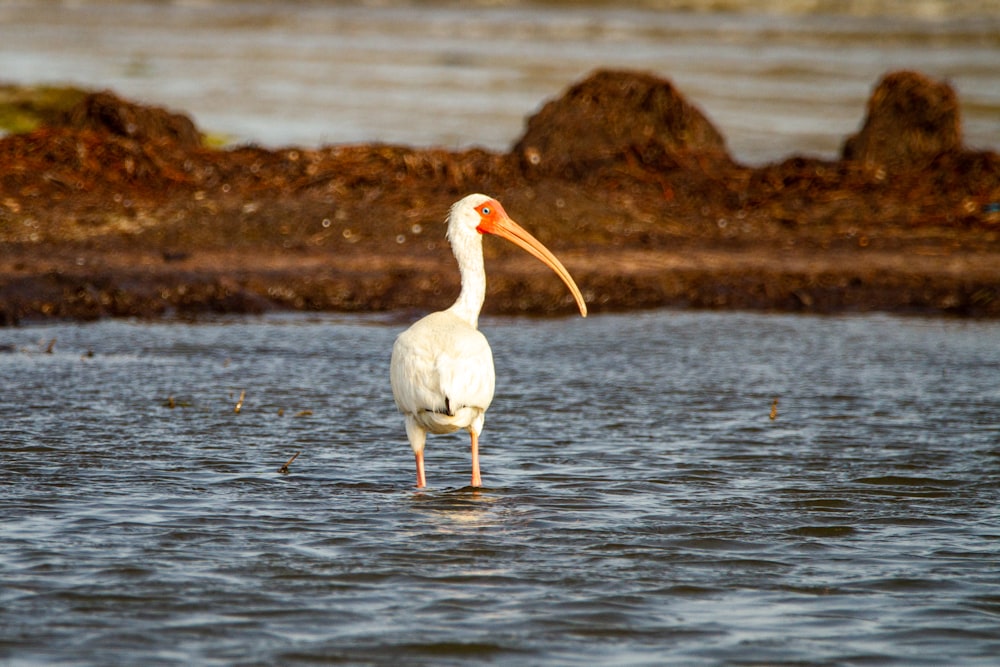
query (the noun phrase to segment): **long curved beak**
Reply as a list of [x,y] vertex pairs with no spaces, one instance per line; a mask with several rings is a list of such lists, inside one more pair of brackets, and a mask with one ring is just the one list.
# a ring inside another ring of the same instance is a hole
[[572,277],[560,261],[537,239],[508,216],[505,213],[482,223],[478,228],[479,232],[492,234],[507,239],[527,252],[545,264],[559,276],[569,289],[573,296],[583,317],[587,317],[587,306],[580,291]]

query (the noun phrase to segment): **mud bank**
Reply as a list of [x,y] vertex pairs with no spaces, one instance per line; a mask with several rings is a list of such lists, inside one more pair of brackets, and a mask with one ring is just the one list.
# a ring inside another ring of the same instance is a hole
[[[475,149],[460,152],[387,145],[212,149],[185,115],[129,102],[107,92],[89,93],[33,130],[0,138],[0,323],[10,325],[42,318],[195,316],[201,313],[257,313],[275,309],[358,311],[441,308],[455,299],[458,278],[443,233],[449,203],[474,190],[496,195],[511,214],[565,260],[595,312],[657,307],[724,308],[807,312],[877,311],[1000,317],[1000,156],[964,147],[955,90],[915,72],[891,72],[876,84],[856,134],[845,138],[841,158],[833,161],[797,156],[759,168],[737,164],[727,152],[723,135],[668,81],[639,71],[597,71],[542,107],[507,154]],[[496,239],[485,243],[490,282],[485,311],[492,313],[570,314],[574,307],[560,282],[539,264]]]

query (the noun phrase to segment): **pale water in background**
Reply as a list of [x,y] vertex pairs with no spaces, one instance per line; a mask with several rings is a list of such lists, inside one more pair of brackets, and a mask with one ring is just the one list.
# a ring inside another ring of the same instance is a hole
[[[809,317],[661,312],[547,320],[485,319],[496,357],[499,389],[483,437],[484,490],[470,491],[468,441],[461,435],[431,438],[427,452],[429,489],[415,492],[413,461],[388,385],[388,350],[404,322],[377,317],[288,316],[189,324],[116,321],[0,329],[0,663],[7,665],[337,664],[712,665],[997,665],[1000,632],[1000,324],[885,317]],[[302,452],[284,476],[276,471],[296,451]]]
[[489,3],[471,9],[458,3],[245,2],[214,0],[128,2],[0,0],[0,80],[28,83],[71,83],[113,89],[123,95],[191,113],[203,130],[241,142],[305,145],[380,141],[425,146],[508,148],[522,134],[525,118],[596,67],[636,68],[667,77],[722,130],[735,157],[750,164],[776,160],[795,153],[835,157],[845,136],[859,128],[870,92],[884,72],[901,68],[916,69],[957,86],[969,145],[1000,149],[1000,3],[995,0],[873,0],[797,2],[770,0],[665,0],[623,9],[629,3]]

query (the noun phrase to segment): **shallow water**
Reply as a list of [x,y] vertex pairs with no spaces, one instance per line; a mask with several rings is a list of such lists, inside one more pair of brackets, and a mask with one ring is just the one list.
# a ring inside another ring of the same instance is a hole
[[[382,317],[280,316],[192,324],[113,321],[0,330],[0,662],[6,665],[309,664],[719,664],[996,664],[1000,634],[1000,324],[879,317],[805,317],[662,312],[549,320],[487,319],[482,325],[494,346],[499,382],[483,438],[483,491],[468,490],[468,442],[458,434],[429,440],[427,491],[415,492],[413,462],[387,384],[391,340],[405,324]],[[277,470],[294,452],[302,452],[284,475]]]
[[208,0],[101,2],[97,0],[32,1],[0,0],[0,79],[25,83],[72,83],[115,90],[123,95],[189,112],[203,130],[239,142],[305,145],[380,141],[425,146],[508,148],[522,135],[526,117],[598,66],[649,70],[669,79],[721,129],[735,158],[754,164],[798,153],[835,158],[845,137],[860,127],[871,90],[886,71],[912,68],[953,83],[960,98],[967,144],[1000,150],[1000,3],[995,0],[858,0],[851,2],[791,2],[774,0],[664,1],[662,6],[714,8],[706,11],[675,11],[621,7],[622,3],[489,3],[472,9],[456,3],[243,2]]

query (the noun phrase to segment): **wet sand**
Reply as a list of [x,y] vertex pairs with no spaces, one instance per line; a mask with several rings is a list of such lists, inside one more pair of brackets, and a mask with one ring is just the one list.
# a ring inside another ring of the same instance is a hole
[[[91,94],[31,132],[0,138],[0,322],[9,325],[45,318],[196,316],[201,313],[256,313],[276,309],[339,311],[425,310],[447,306],[458,292],[457,273],[443,234],[448,205],[468,192],[482,191],[499,197],[509,212],[565,261],[595,312],[661,307],[765,310],[820,313],[873,311],[1000,317],[1000,156],[964,148],[956,95],[948,85],[910,71],[887,76],[874,88],[863,129],[845,140],[840,160],[795,157],[755,168],[737,163],[726,151],[724,136],[669,81],[636,71],[599,71],[570,87],[528,120],[526,132],[509,152],[453,151],[375,144],[305,148],[207,148],[194,124],[182,113],[134,104],[108,93]],[[486,313],[570,314],[573,303],[557,278],[501,241],[486,241],[489,288]]]

